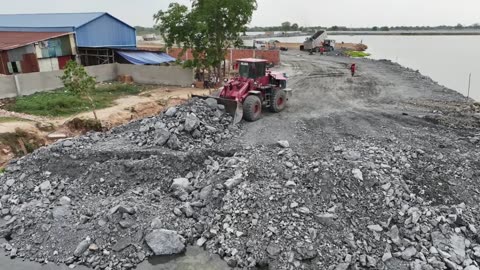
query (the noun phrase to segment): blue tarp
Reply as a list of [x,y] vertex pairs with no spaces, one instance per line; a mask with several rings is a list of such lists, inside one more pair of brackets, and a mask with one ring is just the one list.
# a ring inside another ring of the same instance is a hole
[[131,63],[137,65],[152,65],[165,63],[172,62],[176,61],[176,59],[164,53],[160,53],[140,51],[117,51],[117,53]]

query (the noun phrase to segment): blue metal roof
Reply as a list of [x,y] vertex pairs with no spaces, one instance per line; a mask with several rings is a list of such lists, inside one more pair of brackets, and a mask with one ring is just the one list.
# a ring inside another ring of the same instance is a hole
[[176,60],[176,59],[164,53],[160,53],[141,51],[117,51],[117,53],[131,63],[137,65],[158,64],[177,61]]
[[129,48],[136,47],[136,32],[135,28],[105,12],[96,12],[92,13],[57,13],[35,14],[0,14],[0,32],[75,32],[76,42],[78,47],[127,47]]
[[0,14],[0,28],[66,28],[70,27],[75,28],[79,27],[100,17],[108,13],[104,12],[95,12],[91,13],[56,13],[34,14]]

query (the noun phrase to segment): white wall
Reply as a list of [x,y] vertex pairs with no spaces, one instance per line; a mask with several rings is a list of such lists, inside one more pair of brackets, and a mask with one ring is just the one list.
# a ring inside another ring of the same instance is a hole
[[165,85],[186,86],[190,86],[193,81],[193,71],[190,69],[184,69],[180,67],[176,66],[142,66],[126,64],[117,64],[117,75],[132,75],[134,82],[145,84],[160,84]]
[[0,98],[8,98],[17,96],[17,94],[14,77],[12,76],[4,76],[0,75]]
[[[64,74],[62,70],[58,70],[56,71],[42,72],[30,73],[18,74],[13,76],[17,76],[20,95],[30,95],[37,92],[46,91],[56,89],[63,87],[60,77]],[[106,64],[108,65],[103,65],[86,67],[87,72],[92,76],[96,77],[98,82],[107,81],[111,81],[116,79],[116,64]]]
[[87,73],[95,77],[98,82],[109,81],[113,81],[117,79],[117,64],[107,64],[103,65],[99,65],[86,67]]
[[22,74],[12,75],[12,78],[16,76],[18,81],[18,85],[17,92],[21,95],[30,95],[38,92],[51,90],[59,88],[63,86],[62,81],[61,83],[60,77],[64,73],[61,71],[49,71],[51,72],[46,72],[26,73]]
[[[136,83],[153,84],[184,86],[190,86],[193,81],[193,73],[191,69],[184,69],[180,67],[172,66],[141,66],[125,64],[109,64],[105,65],[99,65],[86,67],[87,72],[92,76],[96,77],[97,82],[110,81],[116,80],[118,75],[131,75]],[[20,74],[5,76],[0,76],[0,98],[14,97],[18,95],[30,95],[37,92],[47,91],[63,87],[60,77],[63,75],[63,71],[56,71],[29,73]]]

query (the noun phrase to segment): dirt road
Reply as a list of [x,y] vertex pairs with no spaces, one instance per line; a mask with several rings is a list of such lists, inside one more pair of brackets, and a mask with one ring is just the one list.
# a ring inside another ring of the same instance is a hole
[[[293,53],[282,54],[283,68],[290,75],[289,86],[295,91],[287,110],[280,114],[268,114],[260,121],[244,125],[248,133],[245,137],[252,143],[266,143],[281,139],[288,139],[310,151],[325,146],[320,140],[340,140],[344,138],[356,138],[371,137],[377,139],[384,139],[398,137],[404,141],[413,142],[418,139],[419,146],[425,143],[421,138],[425,136],[445,137],[456,136],[461,130],[451,130],[431,123],[425,119],[440,118],[456,126],[458,119],[450,119],[448,113],[469,107],[462,95],[438,85],[415,71],[409,71],[404,68],[390,62],[374,61],[367,59],[354,59],[343,57],[332,57]],[[480,127],[478,120],[472,116],[461,118],[466,126]],[[359,69],[355,77],[351,77],[349,67],[350,63],[357,63]],[[415,139],[408,135],[415,131]]]

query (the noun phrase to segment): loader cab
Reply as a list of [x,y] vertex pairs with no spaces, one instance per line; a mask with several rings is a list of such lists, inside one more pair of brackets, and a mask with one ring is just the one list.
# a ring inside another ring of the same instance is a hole
[[259,78],[267,76],[266,75],[266,73],[267,61],[262,59],[257,59],[251,58],[253,59],[239,59],[237,62],[239,69],[239,73],[240,77],[245,78],[253,79],[255,80]]

